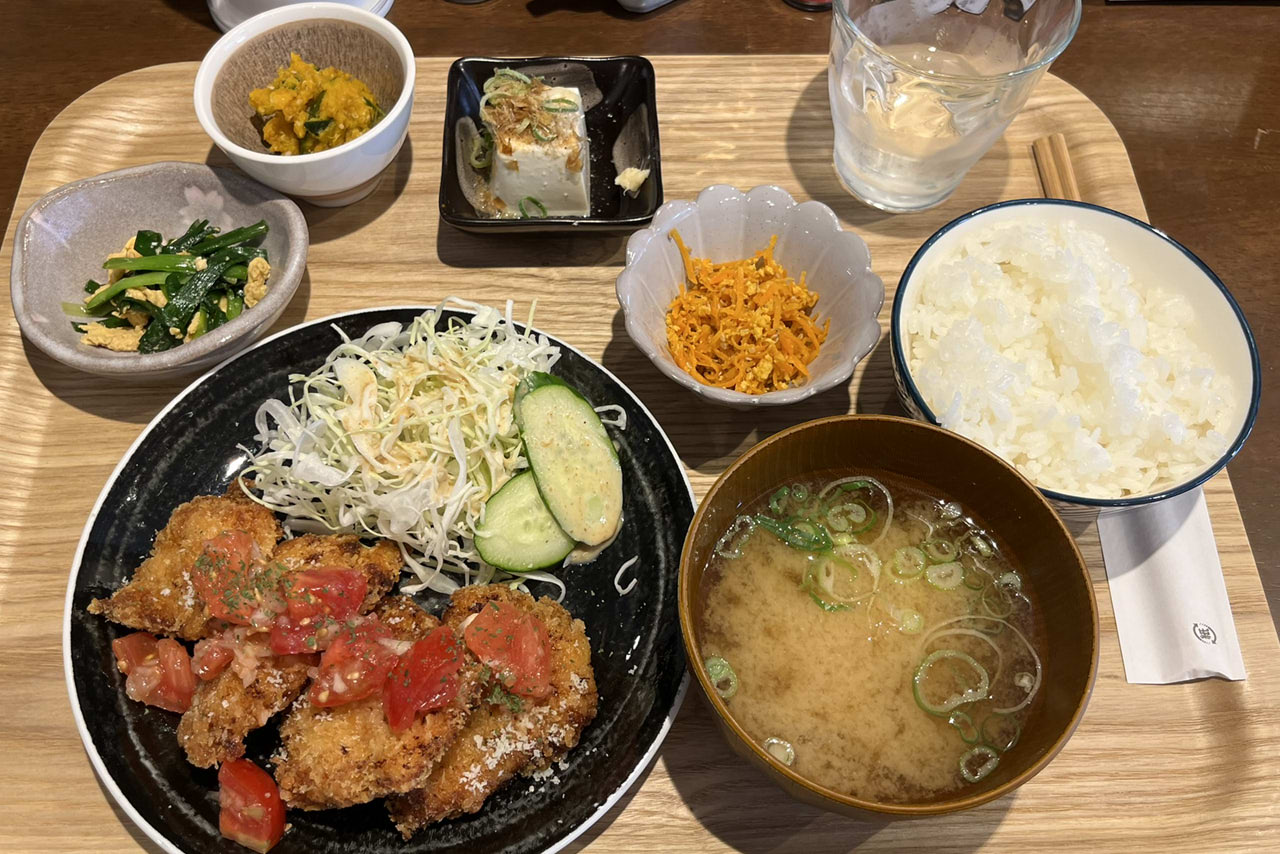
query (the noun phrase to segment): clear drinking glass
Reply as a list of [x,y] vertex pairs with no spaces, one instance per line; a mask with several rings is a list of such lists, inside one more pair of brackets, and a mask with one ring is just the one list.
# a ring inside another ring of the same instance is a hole
[[835,133],[834,166],[846,189],[869,205],[892,212],[917,211],[938,204],[951,194],[970,167],[987,151],[1022,107],[1035,84],[1073,37],[1081,16],[1080,0],[957,0],[958,6],[948,0],[836,0],[833,7],[828,83]]

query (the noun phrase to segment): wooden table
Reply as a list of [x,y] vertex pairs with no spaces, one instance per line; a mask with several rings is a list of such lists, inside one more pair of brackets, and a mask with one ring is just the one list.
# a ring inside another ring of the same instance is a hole
[[[1151,221],[1197,252],[1224,280],[1241,303],[1259,341],[1264,366],[1280,364],[1280,305],[1272,297],[1275,270],[1280,268],[1280,241],[1275,236],[1275,213],[1280,202],[1280,17],[1275,5],[1105,3],[1086,0],[1082,24],[1073,44],[1053,66],[1054,73],[1077,86],[1106,112],[1128,147]],[[649,15],[630,15],[612,0],[493,0],[474,7],[433,0],[401,0],[389,14],[421,56],[578,54],[821,53],[827,49],[829,14],[802,13],[777,0],[678,0]],[[0,61],[6,95],[0,99],[0,221],[6,220],[28,155],[38,135],[58,111],[92,86],[131,69],[172,61],[199,59],[219,35],[203,0],[151,0],[121,5],[87,0],[41,0],[38,14],[27,2],[0,3],[0,29],[7,37]],[[1264,396],[1255,433],[1232,468],[1235,489],[1274,614],[1280,615],[1280,519],[1280,374],[1264,368]]]
[[[1061,756],[1016,795],[963,814],[927,822],[852,822],[790,802],[728,751],[698,698],[690,698],[647,777],[571,850],[610,851],[849,849],[1032,850],[1044,839],[1061,848],[1164,851],[1181,841],[1215,852],[1247,851],[1255,839],[1280,832],[1280,719],[1280,648],[1225,473],[1205,488],[1250,679],[1246,681],[1135,687],[1124,680],[1096,534],[1089,528],[1077,537],[1097,589],[1102,634],[1099,678],[1084,722]],[[458,289],[482,303],[539,296],[539,325],[601,360],[645,401],[669,433],[700,496],[727,463],[760,438],[793,423],[834,412],[891,410],[896,404],[885,347],[861,362],[853,382],[801,404],[750,414],[694,402],[653,369],[622,331],[611,283],[622,260],[623,236],[599,235],[494,242],[441,225],[435,215],[446,59],[420,59],[410,140],[372,197],[343,210],[307,208],[312,240],[306,283],[278,326],[366,305],[433,302]],[[61,589],[85,515],[116,460],[175,387],[113,389],[31,351],[13,330],[0,330],[0,433],[16,436],[9,487],[0,499],[0,681],[18,701],[0,726],[0,753],[10,763],[0,781],[0,837],[20,851],[137,850],[138,834],[98,788],[76,735],[60,676]],[[942,208],[912,217],[886,216],[862,206],[838,188],[830,168],[824,57],[668,57],[655,59],[663,121],[664,183],[671,197],[687,197],[718,179],[745,187],[774,180],[828,204],[870,243],[873,268],[889,289],[923,236],[966,209],[1037,192],[1029,143],[1048,132],[1063,131],[1078,154],[1077,172],[1084,197],[1140,217],[1145,213],[1125,153],[1107,119],[1077,91],[1054,77],[1046,79],[1004,137]],[[190,62],[134,71],[81,97],[54,122],[35,148],[21,192],[20,208],[46,190],[86,173],[160,159],[223,161],[197,126],[188,100],[196,65]],[[748,84],[747,92],[725,94],[702,83],[719,73]],[[781,106],[774,117],[750,113],[754,98]],[[113,143],[89,149],[82,141],[106,136],[120,129]],[[57,495],[57,513],[50,514],[46,494]],[[138,92],[127,113],[115,107]],[[707,138],[726,141],[709,151]]]
[[[1272,770],[1280,760],[1274,735],[1276,640],[1257,629],[1264,605],[1255,588],[1231,584],[1233,601],[1247,601],[1249,682],[1166,689],[1125,686],[1112,640],[1112,675],[1100,679],[1086,727],[1038,784],[987,810],[932,825],[854,823],[783,801],[721,746],[701,702],[691,697],[641,797],[628,796],[586,840],[594,850],[643,850],[838,851],[861,847],[901,850],[1001,848],[1036,850],[1048,844],[1020,817],[1039,810],[1059,828],[1051,844],[1069,850],[1171,850],[1175,839],[1200,850],[1263,848],[1274,843],[1278,807]],[[1054,70],[1077,83],[1109,113],[1127,141],[1152,220],[1189,244],[1223,275],[1244,303],[1267,359],[1279,313],[1263,305],[1279,250],[1265,206],[1276,201],[1280,134],[1267,134],[1278,95],[1274,57],[1262,49],[1277,42],[1277,11],[1260,8],[1089,7],[1077,42]],[[15,712],[0,733],[7,750],[0,808],[0,850],[136,850],[141,838],[122,815],[112,823],[60,705],[56,619],[60,592],[49,590],[49,556],[61,555],[121,447],[119,437],[140,427],[171,392],[157,389],[104,417],[112,451],[105,460],[90,440],[34,449],[34,439],[10,441],[25,471],[39,471],[48,502],[27,504],[0,524],[0,548],[13,560],[0,582],[0,647]],[[751,15],[731,15],[743,2],[683,0],[645,19],[630,20],[606,0],[568,4],[498,0],[477,8],[403,0],[391,14],[423,56],[462,53],[812,51],[825,50],[827,19],[758,0]],[[159,2],[146,14],[107,4],[50,1],[37,21],[0,9],[9,39],[0,64],[12,89],[0,108],[8,133],[0,159],[0,199],[9,204],[34,139],[57,110],[93,85],[128,69],[170,60],[198,58],[215,37],[201,3]],[[1264,416],[1242,462],[1230,469],[1263,575],[1275,594],[1280,567],[1272,556],[1280,514],[1270,495],[1280,461],[1273,436],[1280,424],[1264,396]],[[26,396],[84,398],[94,380],[57,376],[53,388],[33,388],[31,371],[0,371],[0,396],[17,409]],[[1147,787],[1152,762],[1164,760],[1170,770],[1158,796]],[[1166,56],[1200,43],[1196,64],[1167,65]],[[598,244],[597,265],[617,266],[618,246]],[[821,166],[815,153],[794,170],[801,179]],[[856,223],[867,213],[851,203],[840,209]],[[328,298],[318,288],[310,294],[317,312]],[[1171,715],[1170,696],[1183,698],[1173,705],[1195,717]],[[1248,551],[1236,540],[1226,562]],[[1158,755],[1142,755],[1140,747],[1154,742]],[[1258,711],[1258,699],[1268,697],[1271,711]],[[786,74],[797,60],[777,59]],[[1208,815],[1232,816],[1218,825]],[[67,417],[84,417],[70,404]]]

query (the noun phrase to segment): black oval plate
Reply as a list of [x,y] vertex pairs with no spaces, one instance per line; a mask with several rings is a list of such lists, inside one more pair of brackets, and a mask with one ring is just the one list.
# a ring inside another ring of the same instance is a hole
[[[394,830],[380,801],[344,810],[288,813],[292,828],[273,852],[399,852],[556,851],[596,821],[642,773],[666,734],[688,685],[677,618],[677,578],[681,545],[693,513],[693,494],[676,453],[650,413],[614,375],[554,337],[563,354],[551,371],[579,389],[594,405],[617,404],[627,412],[627,430],[609,429],[616,442],[624,477],[624,524],[618,539],[591,565],[561,572],[569,586],[564,605],[586,625],[600,698],[598,715],[552,777],[539,781],[519,779],[491,797],[477,814],[427,827],[407,843]],[[127,631],[85,611],[90,600],[118,588],[147,555],[155,535],[175,507],[197,495],[223,492],[245,460],[241,445],[253,448],[255,410],[267,398],[287,396],[290,374],[313,372],[340,341],[335,325],[354,338],[382,321],[410,322],[424,307],[370,309],[318,320],[279,333],[212,370],[176,397],[146,428],[109,479],[85,528],[71,575],[64,618],[64,668],[75,717],[89,757],[108,790],[140,828],[165,850],[182,854],[244,851],[219,835],[216,773],[188,765],[175,737],[178,715],[127,700],[109,642]],[[641,558],[632,570],[640,581],[628,596],[619,596],[613,581],[620,564],[635,554]],[[249,738],[248,756],[263,764],[276,744],[274,725]],[[424,605],[438,614],[445,597],[423,597]],[[555,595],[548,585],[533,583],[533,592]]]

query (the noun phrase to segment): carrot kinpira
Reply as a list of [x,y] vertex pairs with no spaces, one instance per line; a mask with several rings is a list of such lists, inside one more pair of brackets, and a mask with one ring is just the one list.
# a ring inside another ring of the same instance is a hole
[[666,315],[667,342],[677,366],[707,385],[756,394],[793,387],[809,378],[808,365],[815,359],[829,331],[830,319],[819,325],[812,315],[819,296],[806,288],[804,272],[796,282],[773,257],[777,236],[751,258],[715,263],[707,259],[694,258],[675,229],[670,233],[680,252],[687,282],[682,284]]

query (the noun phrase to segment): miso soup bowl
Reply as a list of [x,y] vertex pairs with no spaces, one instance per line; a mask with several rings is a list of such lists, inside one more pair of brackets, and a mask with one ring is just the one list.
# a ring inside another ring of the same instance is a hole
[[[797,800],[832,811],[857,817],[923,817],[967,810],[1006,795],[1033,778],[1061,751],[1083,717],[1097,671],[1099,644],[1098,613],[1088,570],[1066,527],[1039,491],[1017,471],[975,443],[929,424],[897,417],[853,415],[811,421],[783,431],[753,447],[722,474],[700,504],[683,547],[679,584],[679,615],[690,668],[731,748]],[[719,538],[744,508],[785,483],[830,470],[854,474],[866,468],[910,478],[963,505],[987,528],[1019,568],[1041,611],[1045,629],[1044,643],[1039,646],[1044,680],[1019,740],[987,778],[953,792],[918,802],[886,802],[849,796],[812,782],[772,757],[738,724],[714,688],[703,664],[698,616],[700,583]]]

